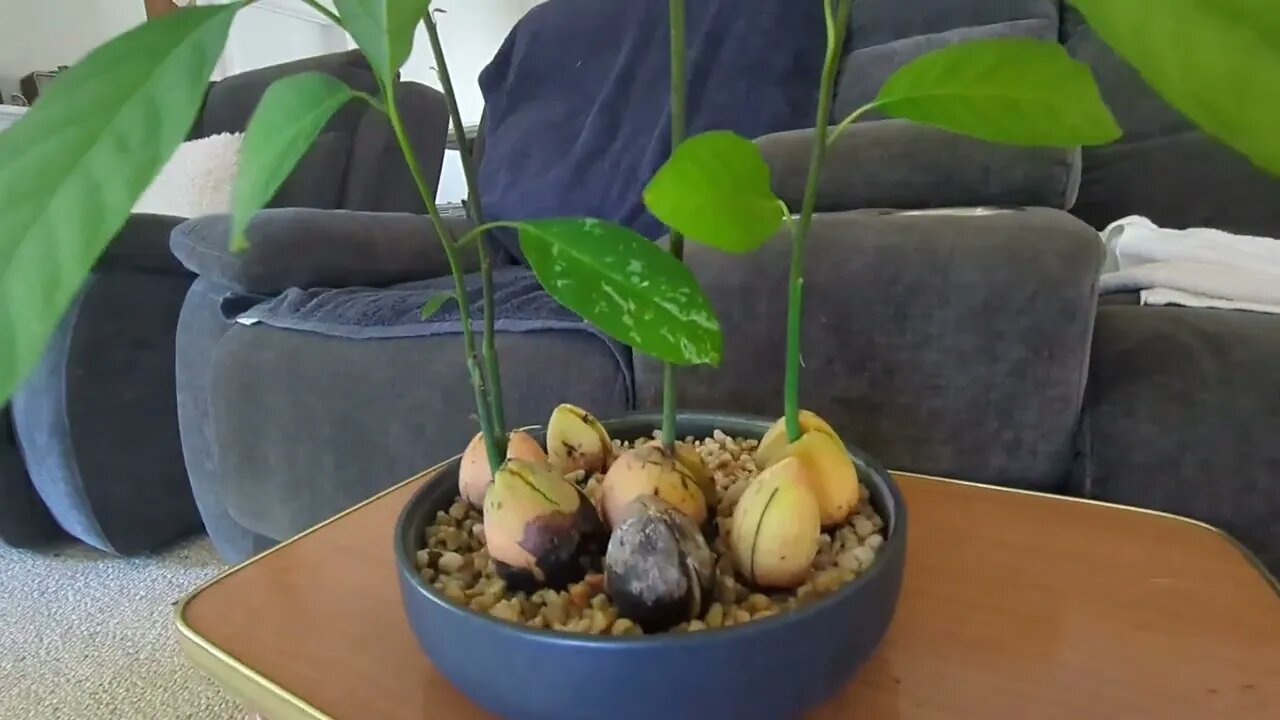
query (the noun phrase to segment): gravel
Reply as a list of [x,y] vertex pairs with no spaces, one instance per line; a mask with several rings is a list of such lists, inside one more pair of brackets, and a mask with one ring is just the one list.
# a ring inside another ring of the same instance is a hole
[[[685,442],[694,446],[714,477],[719,497],[715,522],[717,534],[711,546],[717,557],[714,601],[702,618],[678,625],[667,632],[691,632],[729,627],[787,612],[829,594],[870,568],[883,541],[884,520],[869,506],[866,486],[861,487],[861,499],[847,524],[823,533],[809,580],[793,591],[762,593],[740,582],[728,553],[727,534],[734,506],[758,471],[754,454],[758,441],[732,437],[717,429],[709,439],[685,438]],[[426,546],[416,554],[420,576],[454,602],[507,621],[567,632],[620,636],[644,634],[637,624],[620,616],[605,591],[604,575],[592,574],[564,589],[509,593],[485,547],[482,514],[460,498],[445,512],[439,512],[426,531]],[[578,484],[598,506],[601,475],[588,477],[580,471],[565,477]],[[615,456],[633,445],[613,440]]]

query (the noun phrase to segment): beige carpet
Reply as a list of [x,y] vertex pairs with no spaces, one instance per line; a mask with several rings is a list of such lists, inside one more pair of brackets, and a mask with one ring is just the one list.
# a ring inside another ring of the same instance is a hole
[[159,555],[127,559],[116,558],[77,544],[36,553],[0,547],[0,718],[7,720],[174,720],[185,718],[204,720],[243,720],[245,712],[184,660],[178,648],[172,618],[172,605],[177,599],[223,568],[206,538],[186,542]]

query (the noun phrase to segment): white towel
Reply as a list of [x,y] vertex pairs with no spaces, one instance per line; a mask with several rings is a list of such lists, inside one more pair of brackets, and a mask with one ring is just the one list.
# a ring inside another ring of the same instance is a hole
[[1207,228],[1172,230],[1160,228],[1145,217],[1131,216],[1115,222],[1101,233],[1109,253],[1100,284],[1101,293],[1139,291],[1142,305],[1173,305],[1241,310],[1280,314],[1280,241],[1269,238],[1238,235]]

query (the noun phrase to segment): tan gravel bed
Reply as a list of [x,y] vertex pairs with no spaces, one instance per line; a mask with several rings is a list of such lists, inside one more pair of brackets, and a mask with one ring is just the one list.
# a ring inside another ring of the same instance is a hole
[[[730,437],[718,430],[708,439],[685,438],[685,442],[693,445],[714,476],[719,496],[712,549],[717,554],[715,600],[702,619],[678,625],[669,632],[688,632],[732,626],[790,611],[834,591],[874,564],[877,550],[884,541],[882,518],[869,506],[867,488],[862,485],[860,501],[847,524],[822,534],[810,579],[793,591],[764,593],[754,591],[739,580],[728,552],[727,535],[734,506],[757,471],[755,456],[757,441]],[[485,548],[482,513],[459,498],[447,512],[440,512],[426,531],[426,548],[418,552],[417,562],[422,578],[455,602],[504,620],[554,630],[616,636],[644,634],[635,623],[619,616],[606,591],[603,574],[595,573],[561,591],[547,589],[509,594]],[[601,475],[586,477],[580,472],[569,476],[594,502],[599,496]],[[633,445],[613,440],[615,455]]]

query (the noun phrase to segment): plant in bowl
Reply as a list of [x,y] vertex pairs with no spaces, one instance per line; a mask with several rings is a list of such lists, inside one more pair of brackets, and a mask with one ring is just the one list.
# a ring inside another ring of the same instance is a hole
[[[528,718],[792,716],[836,693],[877,645],[893,615],[905,563],[906,509],[890,475],[798,402],[804,247],[816,203],[826,146],[851,124],[873,110],[993,141],[1030,145],[1075,145],[1108,142],[1120,134],[1087,70],[1054,44],[1015,39],[965,43],[926,54],[897,71],[869,104],[829,128],[832,94],[853,0],[825,0],[826,46],[806,193],[796,216],[772,193],[766,164],[749,141],[724,131],[684,138],[684,2],[671,0],[673,153],[645,190],[645,204],[672,229],[669,253],[617,224],[589,218],[486,221],[470,152],[429,0],[334,0],[335,11],[313,0],[303,0],[351,34],[379,80],[379,97],[357,93],[328,75],[304,74],[281,79],[264,96],[247,130],[234,195],[232,246],[243,246],[249,220],[278,187],[333,113],[349,101],[368,102],[388,117],[449,261],[456,291],[428,299],[423,316],[456,301],[480,432],[472,443],[407,505],[396,529],[395,547],[406,614],[426,653],[471,698],[502,715]],[[26,118],[0,137],[0,298],[0,399],[10,395],[134,202],[186,133],[241,2],[179,10],[106,43],[60,77]],[[1134,0],[1073,0],[1093,26],[1175,106],[1267,169],[1280,172],[1280,144],[1270,126],[1280,105],[1280,34],[1261,0],[1177,0],[1153,17]],[[541,431],[508,431],[494,337],[492,278],[481,237],[494,227],[514,228],[535,275],[552,296],[609,334],[665,362],[663,413],[600,421],[584,409],[562,404]],[[778,421],[676,411],[676,365],[719,361],[721,327],[681,256],[685,236],[728,252],[750,252],[786,225],[792,242],[783,413]],[[426,29],[460,146],[476,230],[455,238],[444,224],[411,147],[391,88],[420,22]],[[481,338],[477,343],[458,258],[475,243],[481,255]]]

